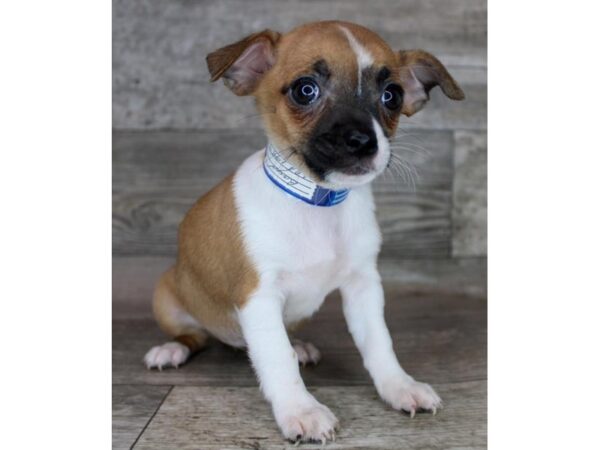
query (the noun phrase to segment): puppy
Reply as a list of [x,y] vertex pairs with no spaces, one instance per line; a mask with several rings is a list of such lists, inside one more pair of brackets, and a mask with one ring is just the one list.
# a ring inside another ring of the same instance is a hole
[[158,281],[153,302],[154,314],[161,327],[174,341],[152,348],[144,358],[148,368],[177,367],[205,345],[209,335],[235,347],[247,349],[266,399],[271,403],[275,419],[285,438],[295,441],[325,441],[333,438],[338,422],[334,414],[308,392],[300,376],[299,363],[317,362],[321,355],[313,345],[290,340],[287,330],[316,312],[329,292],[340,288],[347,326],[381,397],[395,409],[414,413],[418,408],[434,412],[442,403],[431,386],[416,381],[399,366],[384,318],[384,296],[376,261],[381,242],[370,184],[390,162],[390,143],[401,115],[411,116],[426,104],[429,91],[437,85],[453,101],[465,98],[460,87],[435,56],[420,50],[393,51],[377,34],[356,24],[336,21],[308,23],[284,35],[267,29],[208,54],[207,62],[212,81],[220,79],[237,95],[254,95],[268,138],[268,146],[247,158],[238,169],[196,202],[180,225],[177,262]]

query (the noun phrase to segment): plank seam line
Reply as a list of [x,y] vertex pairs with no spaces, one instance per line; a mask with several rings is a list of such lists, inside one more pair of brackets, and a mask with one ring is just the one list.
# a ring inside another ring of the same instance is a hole
[[175,385],[171,385],[169,389],[165,395],[163,397],[154,412],[148,420],[130,448],[130,450],[132,450],[136,445],[141,437],[144,433],[151,422],[154,418],[166,399],[172,391]]

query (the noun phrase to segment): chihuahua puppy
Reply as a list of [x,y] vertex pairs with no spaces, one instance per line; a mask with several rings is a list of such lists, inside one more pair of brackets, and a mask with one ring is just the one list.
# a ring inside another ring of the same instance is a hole
[[442,402],[431,386],[416,381],[399,365],[384,318],[384,295],[376,264],[381,242],[370,184],[390,162],[389,140],[393,137],[401,114],[411,116],[427,103],[429,91],[437,85],[450,100],[464,99],[462,90],[437,58],[422,50],[392,50],[376,33],[356,24],[334,21],[305,24],[284,35],[267,29],[208,54],[207,62],[212,82],[221,78],[236,95],[254,95],[269,140],[266,148],[249,156],[239,168],[204,196],[188,212],[179,229],[177,263],[161,276],[154,293],[153,310],[159,325],[174,340],[151,349],[144,358],[148,368],[177,367],[205,345],[209,335],[233,347],[247,348],[261,387],[284,437],[294,441],[325,441],[334,437],[338,422],[334,414],[307,391],[299,372],[299,363],[317,363],[321,355],[313,345],[289,339],[288,330],[317,311],[327,294],[336,289],[341,291],[344,315],[349,329],[379,395],[395,409],[414,413],[419,409],[435,412]]

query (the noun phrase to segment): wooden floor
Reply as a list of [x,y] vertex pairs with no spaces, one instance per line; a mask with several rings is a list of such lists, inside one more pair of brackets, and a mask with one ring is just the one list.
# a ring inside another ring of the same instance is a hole
[[[444,407],[437,415],[419,414],[413,419],[395,411],[379,400],[345,326],[338,295],[331,296],[313,319],[296,336],[314,343],[322,350],[323,358],[319,366],[302,368],[302,375],[310,391],[337,415],[341,423],[341,430],[335,443],[326,444],[330,449],[473,449],[486,447],[486,334],[486,302],[482,297],[452,294],[407,293],[394,284],[386,284],[386,318],[392,333],[397,354],[405,369],[417,379],[431,383],[444,400]],[[113,325],[113,449],[277,449],[294,447],[280,436],[267,404],[262,398],[245,352],[234,350],[216,342],[177,370],[148,371],[142,363],[142,357],[149,347],[163,342],[165,338],[148,314],[149,308],[147,304],[139,306],[138,314],[120,315],[116,307]],[[306,449],[321,446],[303,444]]]

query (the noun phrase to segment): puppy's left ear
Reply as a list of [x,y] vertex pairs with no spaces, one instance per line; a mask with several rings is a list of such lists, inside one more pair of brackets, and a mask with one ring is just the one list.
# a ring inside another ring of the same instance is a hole
[[215,81],[222,77],[226,86],[230,88],[236,95],[247,95],[252,93],[258,85],[262,77],[273,65],[275,61],[275,47],[280,38],[280,33],[267,29],[261,32],[253,34],[237,42],[217,50],[209,54],[206,59],[209,71],[211,75],[211,81]]
[[398,56],[400,68],[400,76],[401,84],[404,92],[403,103],[401,113],[410,116],[422,109],[429,98],[429,91],[434,87],[439,85],[446,96],[451,99],[456,100],[463,100],[465,97],[463,91],[438,59],[429,53],[421,50],[410,50],[406,51],[399,51]]

